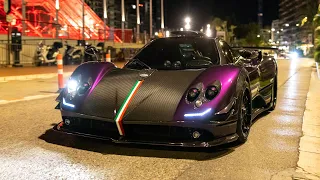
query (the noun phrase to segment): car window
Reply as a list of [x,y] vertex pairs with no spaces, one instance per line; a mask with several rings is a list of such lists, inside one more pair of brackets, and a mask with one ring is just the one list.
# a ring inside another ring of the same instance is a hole
[[227,63],[234,63],[233,54],[233,53],[230,47],[227,43],[223,41],[219,41],[220,47],[221,45],[222,52],[225,57],[227,61]]
[[137,54],[133,59],[133,60],[137,59],[138,61],[129,62],[124,68],[139,69],[145,68],[143,64],[148,66],[153,69],[160,69],[164,70],[168,69],[191,69],[204,68],[203,64],[219,64],[219,57],[214,43],[212,39],[198,38],[166,38],[155,40],[148,45]]

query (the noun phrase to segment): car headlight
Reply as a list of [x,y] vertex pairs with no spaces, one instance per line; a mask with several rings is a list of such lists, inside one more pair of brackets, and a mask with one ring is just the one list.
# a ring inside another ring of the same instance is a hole
[[200,94],[200,90],[196,88],[192,88],[188,91],[187,96],[187,101],[192,102],[196,100]]
[[76,80],[72,79],[70,80],[69,80],[67,85],[68,91],[68,93],[71,93],[76,92],[77,89],[79,84]]
[[212,100],[216,97],[219,92],[218,88],[215,86],[209,86],[206,90],[205,94],[205,98],[208,100]]
[[69,97],[70,100],[74,98],[76,96],[77,90],[79,84],[78,81],[74,80],[75,79],[70,79],[67,84],[67,90]]

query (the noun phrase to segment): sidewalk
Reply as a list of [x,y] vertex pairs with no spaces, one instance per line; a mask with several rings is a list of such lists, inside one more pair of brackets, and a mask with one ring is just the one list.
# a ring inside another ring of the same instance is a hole
[[320,179],[320,112],[319,114],[320,108],[320,81],[318,78],[314,68],[311,78],[308,96],[307,95],[306,108],[304,114],[302,127],[303,135],[300,140],[299,149],[299,159],[297,164],[296,175],[294,178],[301,179]]
[[[43,66],[41,67],[20,67],[4,68],[0,68],[0,82],[10,81],[15,80],[27,80],[41,78],[49,78],[57,76],[57,67],[55,66]],[[70,76],[72,73],[77,67],[77,65],[69,65],[63,67],[65,77],[66,76]],[[119,67],[123,67],[124,63],[114,63]]]

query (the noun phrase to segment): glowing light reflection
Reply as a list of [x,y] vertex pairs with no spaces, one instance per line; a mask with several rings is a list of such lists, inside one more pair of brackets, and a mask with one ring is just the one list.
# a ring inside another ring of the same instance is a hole
[[201,113],[195,113],[185,114],[184,117],[200,117],[205,115],[211,111],[213,109],[210,108],[205,111]]
[[74,108],[76,106],[72,104],[66,102],[64,98],[63,99],[63,105]]

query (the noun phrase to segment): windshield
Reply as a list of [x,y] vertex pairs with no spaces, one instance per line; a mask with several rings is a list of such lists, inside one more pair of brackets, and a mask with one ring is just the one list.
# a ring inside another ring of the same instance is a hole
[[206,68],[215,64],[219,64],[219,60],[217,51],[213,40],[209,39],[199,38],[167,38],[165,39],[158,39],[152,42],[138,53],[131,61],[126,64],[125,68],[136,69],[153,69],[164,70],[197,69]]

